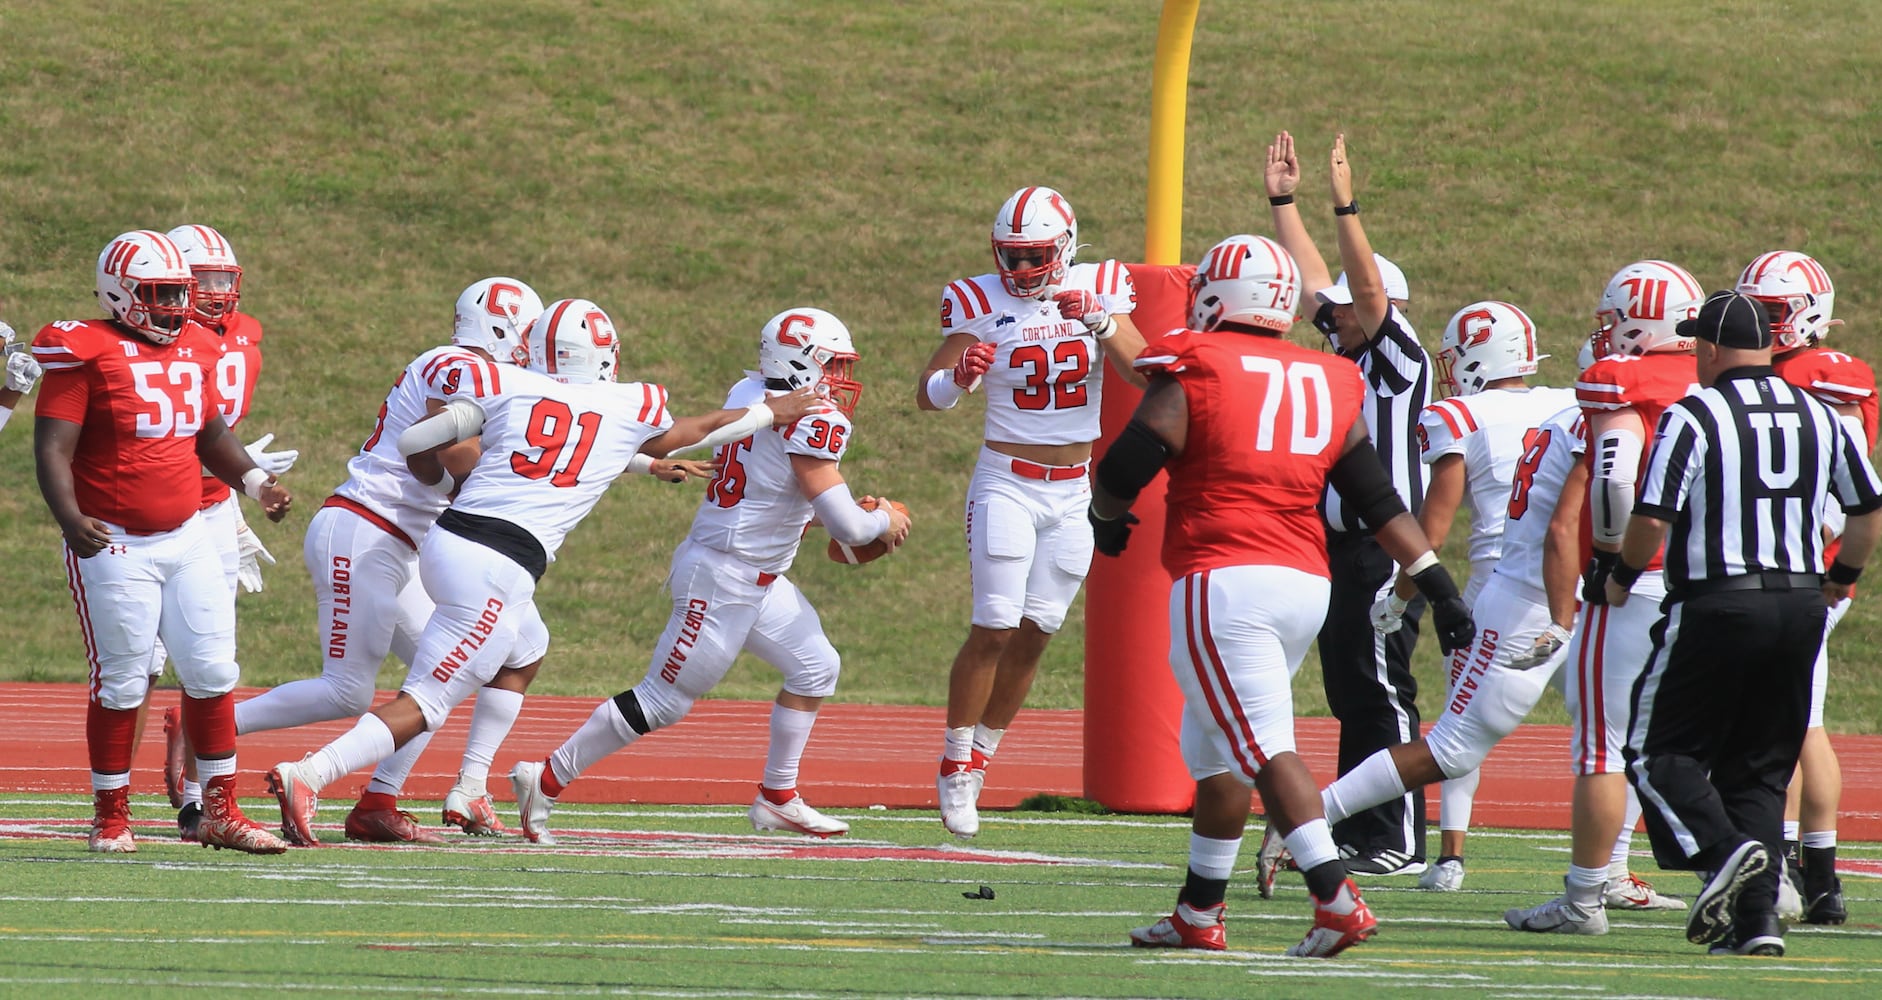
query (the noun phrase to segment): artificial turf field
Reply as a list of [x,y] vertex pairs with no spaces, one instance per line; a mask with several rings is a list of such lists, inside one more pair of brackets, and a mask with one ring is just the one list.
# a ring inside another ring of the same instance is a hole
[[[1844,883],[1853,922],[1840,928],[1793,928],[1784,959],[1713,958],[1683,939],[1683,913],[1611,914],[1612,933],[1600,938],[1522,935],[1503,926],[1503,909],[1538,902],[1558,891],[1568,843],[1565,832],[1488,831],[1472,834],[1466,890],[1451,895],[1416,891],[1413,878],[1370,880],[1364,890],[1382,925],[1377,938],[1329,962],[1281,957],[1307,928],[1309,899],[1297,876],[1283,876],[1274,901],[1259,900],[1249,871],[1230,888],[1227,954],[1133,950],[1124,932],[1168,912],[1181,877],[1188,828],[1185,819],[1013,811],[984,814],[982,836],[965,844],[946,837],[932,811],[829,810],[852,824],[850,836],[829,841],[752,832],[740,808],[564,805],[555,812],[556,847],[452,835],[442,848],[340,846],[345,800],[321,805],[325,848],[257,858],[177,843],[166,802],[151,796],[134,797],[140,852],[126,857],[91,856],[83,850],[91,803],[73,796],[7,794],[0,801],[0,995],[46,997],[230,995],[806,997],[885,996],[1079,996],[1092,997],[1397,996],[1718,997],[1873,996],[1882,990],[1882,845],[1843,844]],[[1644,854],[1635,868],[1666,891],[1692,891],[1693,876],[1656,873]],[[244,803],[264,823],[278,818],[271,800]],[[436,819],[437,804],[407,802],[422,820]],[[986,885],[994,899],[963,897]]]

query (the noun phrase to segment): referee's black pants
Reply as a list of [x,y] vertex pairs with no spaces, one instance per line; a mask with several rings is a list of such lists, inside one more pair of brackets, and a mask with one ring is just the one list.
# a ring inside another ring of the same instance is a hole
[[[1382,587],[1395,575],[1395,565],[1369,532],[1327,532],[1330,579],[1328,614],[1317,639],[1328,707],[1340,723],[1338,770],[1343,776],[1381,748],[1415,740],[1420,734],[1420,717],[1415,701],[1418,686],[1410,668],[1425,602],[1421,596],[1413,600],[1404,617],[1402,629],[1388,636],[1378,636],[1371,624],[1371,609]],[[1405,796],[1349,817],[1332,827],[1336,844],[1352,846],[1363,856],[1388,848],[1423,859],[1426,823],[1423,787]]]
[[1786,788],[1795,767],[1807,726],[1813,665],[1822,641],[1827,607],[1818,588],[1731,591],[1666,602],[1664,615],[1653,629],[1651,658],[1633,690],[1627,747],[1628,777],[1639,794],[1656,861],[1664,869],[1716,871],[1738,844],[1749,838],[1762,842],[1775,863],[1740,896],[1739,915],[1767,913],[1774,907],[1783,848],[1782,825]]

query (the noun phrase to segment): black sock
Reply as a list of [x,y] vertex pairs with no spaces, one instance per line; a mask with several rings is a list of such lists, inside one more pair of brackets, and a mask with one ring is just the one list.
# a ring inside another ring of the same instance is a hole
[[1193,909],[1201,910],[1210,908],[1224,902],[1228,880],[1208,878],[1200,875],[1192,868],[1188,870],[1184,886],[1179,895],[1178,903],[1186,903]]
[[1440,855],[1437,859],[1436,864],[1441,865],[1447,861],[1455,861],[1461,866],[1464,860],[1461,855]]
[[1333,859],[1316,866],[1305,873],[1305,879],[1308,887],[1315,900],[1321,903],[1330,902],[1337,896],[1348,876],[1344,863]]
[[1830,891],[1834,888],[1836,879],[1835,870],[1836,847],[1832,846],[1825,848],[1802,847],[1805,893],[1808,898],[1814,898]]
[[1784,840],[1784,854],[1786,859],[1801,869],[1803,867],[1801,857],[1799,840]]

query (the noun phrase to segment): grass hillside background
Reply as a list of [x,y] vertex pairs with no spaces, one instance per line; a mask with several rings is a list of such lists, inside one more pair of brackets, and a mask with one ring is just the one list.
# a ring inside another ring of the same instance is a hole
[[[937,294],[949,279],[990,270],[987,230],[999,202],[1026,183],[1057,186],[1078,210],[1087,259],[1142,255],[1150,67],[1158,3],[575,2],[77,3],[55,0],[0,10],[0,317],[29,337],[45,322],[98,315],[91,290],[95,255],[117,232],[198,222],[220,227],[245,263],[245,305],[268,329],[267,370],[243,439],[268,431],[300,451],[294,513],[280,526],[250,517],[280,562],[240,605],[244,680],[272,685],[318,669],[310,588],[299,557],[302,531],[366,433],[390,380],[411,357],[447,338],[453,298],[470,281],[497,272],[524,278],[545,296],[597,300],[623,331],[625,371],[669,384],[680,413],[711,409],[754,358],[758,327],[777,310],[805,304],[834,310],[856,331],[867,385],[847,474],[857,489],[906,501],[918,519],[909,549],[867,569],[839,568],[808,547],[795,572],[847,659],[840,699],[938,704],[970,608],[959,508],[981,429],[977,400],[942,415],[914,410],[914,376],[937,340]],[[1604,280],[1633,258],[1668,257],[1718,288],[1760,251],[1784,246],[1815,254],[1838,284],[1839,345],[1873,360],[1882,257],[1874,195],[1882,172],[1881,5],[1844,2],[1400,3],[1202,4],[1190,77],[1184,256],[1191,261],[1223,234],[1267,229],[1260,175],[1264,144],[1278,128],[1300,137],[1309,223],[1332,255],[1324,151],[1336,129],[1348,133],[1369,235],[1411,278],[1414,320],[1431,348],[1450,314],[1472,299],[1499,297],[1523,305],[1546,333],[1545,380],[1564,385]],[[659,586],[699,492],[640,480],[619,485],[571,539],[539,595],[556,643],[538,690],[603,696],[637,680],[667,611]],[[86,674],[52,523],[34,487],[26,405],[0,437],[0,558],[8,569],[0,633],[0,678],[76,681]],[[1882,732],[1881,616],[1867,593],[1837,633],[1834,729]],[[1071,708],[1081,700],[1082,620],[1076,611],[1050,652],[1033,704]],[[775,676],[746,661],[717,694],[767,698]],[[1312,661],[1297,686],[1305,711],[1323,710]]]

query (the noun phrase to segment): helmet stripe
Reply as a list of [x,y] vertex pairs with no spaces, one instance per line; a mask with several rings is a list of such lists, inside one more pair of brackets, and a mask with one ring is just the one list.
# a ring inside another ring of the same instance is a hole
[[1021,231],[1026,207],[1031,197],[1038,191],[1038,187],[1030,187],[1023,190],[1016,199],[1014,210],[1010,223],[1011,230],[1016,234]]
[[555,332],[563,315],[575,300],[565,299],[558,304],[556,311],[545,327],[543,349],[546,367],[545,371],[549,374],[557,374],[557,368],[555,346]]

